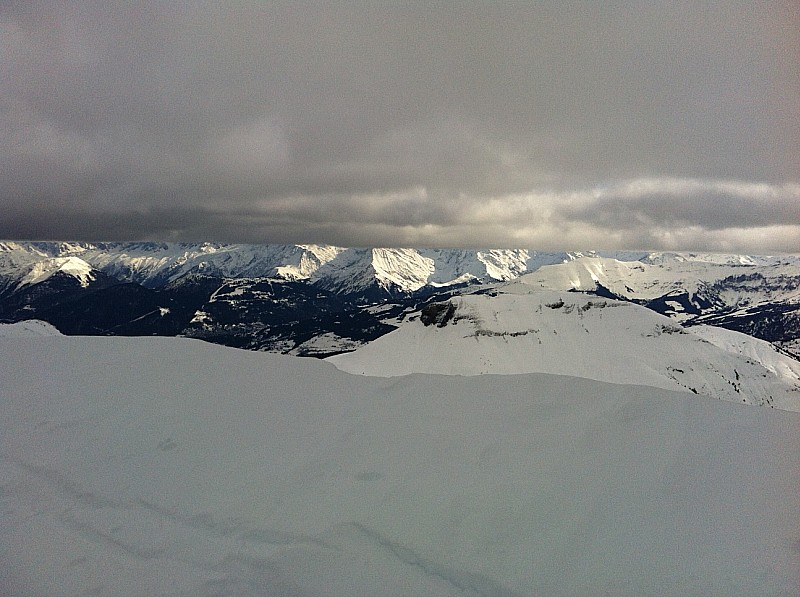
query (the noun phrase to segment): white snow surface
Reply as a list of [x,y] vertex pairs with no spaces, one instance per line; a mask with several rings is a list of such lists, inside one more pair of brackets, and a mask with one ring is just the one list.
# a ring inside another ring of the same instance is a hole
[[493,292],[460,295],[449,300],[455,308],[454,318],[444,327],[424,325],[419,317],[409,317],[395,330],[353,351],[327,358],[338,368],[351,373],[378,376],[397,376],[419,373],[459,375],[547,373],[580,377],[621,384],[638,384],[693,393],[715,398],[800,412],[800,382],[794,372],[798,363],[786,356],[764,350],[761,354],[769,356],[769,366],[761,363],[754,352],[736,351],[720,346],[677,325],[667,317],[635,304],[576,293],[535,290],[524,277],[514,282],[496,287]]
[[769,342],[735,331],[713,326],[701,325],[688,328],[691,333],[728,352],[740,355],[757,362],[775,375],[791,380],[800,381],[800,361],[779,352],[775,346]]
[[348,375],[320,361],[230,349],[185,339],[51,337],[0,341],[0,594],[11,596],[103,595],[108,596],[352,596],[356,595],[421,596],[634,595],[795,596],[800,585],[800,491],[800,415],[727,403],[660,389],[541,374],[469,377],[418,375],[389,379]]
[[27,320],[13,323],[0,323],[0,338],[28,338],[35,337],[61,335],[61,332],[51,324],[47,322],[39,320]]

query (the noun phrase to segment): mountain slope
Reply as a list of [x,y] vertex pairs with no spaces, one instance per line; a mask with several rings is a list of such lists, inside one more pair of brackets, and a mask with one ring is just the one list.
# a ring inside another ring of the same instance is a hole
[[565,292],[537,291],[527,282],[517,281],[486,292],[462,295],[422,310],[416,318],[407,318],[398,329],[352,352],[330,357],[329,362],[348,372],[368,375],[393,376],[415,373],[435,373],[455,375],[512,374],[539,372],[582,377],[616,383],[633,383],[689,392],[719,399],[800,411],[800,394],[799,363],[787,356],[775,353],[772,359],[785,362],[783,369],[768,368],[747,355],[722,348],[680,327],[666,317],[631,303]]
[[800,583],[796,514],[800,509],[800,418],[797,414],[749,407],[659,389],[540,374],[468,377],[417,375],[389,380],[347,375],[320,361],[233,350],[184,339],[51,337],[0,341],[0,593],[5,595],[210,596],[314,595],[461,596],[593,595],[644,596],[755,595],[794,596]]
[[521,280],[536,288],[590,292],[636,302],[688,325],[708,324],[743,332],[783,346],[800,358],[800,352],[793,348],[800,339],[800,264],[795,256],[776,258],[752,256],[699,256],[691,254],[653,254],[639,262],[625,262],[604,258],[580,258],[568,263],[543,267],[536,272],[522,276]]
[[82,287],[87,287],[89,283],[96,280],[96,271],[90,264],[79,258],[75,257],[49,258],[48,259],[35,263],[27,274],[20,282],[17,289],[21,287],[41,283],[58,273],[74,277]]

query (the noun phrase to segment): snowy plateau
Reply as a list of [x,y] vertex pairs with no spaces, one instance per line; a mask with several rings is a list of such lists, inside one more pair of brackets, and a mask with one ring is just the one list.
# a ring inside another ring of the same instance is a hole
[[0,475],[0,594],[12,596],[417,595],[421,596],[640,595],[796,596],[800,585],[800,255],[754,256],[677,253],[538,253],[530,250],[356,249],[312,245],[282,246],[0,242]]

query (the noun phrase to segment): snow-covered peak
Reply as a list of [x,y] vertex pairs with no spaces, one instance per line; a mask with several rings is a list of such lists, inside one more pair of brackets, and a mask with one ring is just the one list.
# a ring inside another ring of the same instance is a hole
[[47,257],[48,255],[40,250],[32,246],[27,246],[21,243],[13,241],[0,241],[0,253],[4,254],[19,253],[26,253],[38,255],[40,257]]
[[36,263],[49,258],[47,254],[36,247],[29,244],[18,243],[11,241],[0,242],[0,289],[17,287],[22,279]]
[[311,276],[310,281],[330,291],[345,294],[362,291],[375,283],[375,272],[372,261],[372,250],[364,248],[356,249],[349,248],[337,253],[335,257],[315,270]]
[[528,250],[502,250],[494,249],[492,250],[478,252],[476,256],[479,261],[485,265],[487,275],[494,280],[505,281],[513,279],[527,271],[530,254]]
[[38,262],[33,265],[28,273],[20,282],[18,287],[40,283],[46,280],[55,274],[61,272],[77,279],[82,287],[87,287],[91,281],[96,280],[96,273],[93,267],[88,263],[77,257],[59,257],[55,258],[49,258]]
[[315,257],[319,263],[325,263],[335,258],[338,254],[344,250],[344,248],[330,245],[308,244],[302,244],[297,246]]
[[64,242],[58,242],[53,244],[55,244],[58,255],[70,255],[81,254],[94,248],[94,246],[86,243]]
[[512,279],[527,271],[533,252],[523,249],[506,250],[502,249],[474,250],[458,249],[423,249],[418,252],[434,261],[434,271],[429,279],[429,283],[436,286],[444,286],[462,283],[469,280],[482,281],[503,281]]
[[648,271],[651,267],[639,262],[622,262],[615,259],[598,257],[578,257],[561,264],[544,266],[535,272],[521,277],[520,281],[530,286],[558,290],[571,290],[592,291],[597,289],[598,285],[611,289],[621,286],[629,286],[626,282],[634,279],[653,278]]
[[417,250],[409,249],[374,248],[372,252],[372,264],[378,282],[383,285],[393,284],[404,291],[412,292],[424,286],[435,269],[435,260],[421,256]]
[[286,248],[280,255],[276,255],[274,271],[277,276],[289,280],[300,280],[310,278],[321,266],[335,258],[342,249],[333,246],[315,245],[295,245]]
[[344,249],[337,253],[335,257],[321,266],[314,273],[312,280],[320,286],[333,291],[345,294],[364,292],[376,286],[384,290],[398,290],[402,292],[413,292],[426,285],[434,269],[434,260],[423,256],[415,249],[363,248],[361,249]]

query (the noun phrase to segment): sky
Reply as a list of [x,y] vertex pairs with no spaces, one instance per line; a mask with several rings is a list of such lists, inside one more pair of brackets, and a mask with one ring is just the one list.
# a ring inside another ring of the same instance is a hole
[[0,239],[216,241],[258,243],[324,243],[348,246],[527,248],[542,250],[651,249],[765,253],[800,252],[800,5],[796,2],[646,2],[391,2],[343,0],[324,2],[155,2],[3,0],[0,13]]

